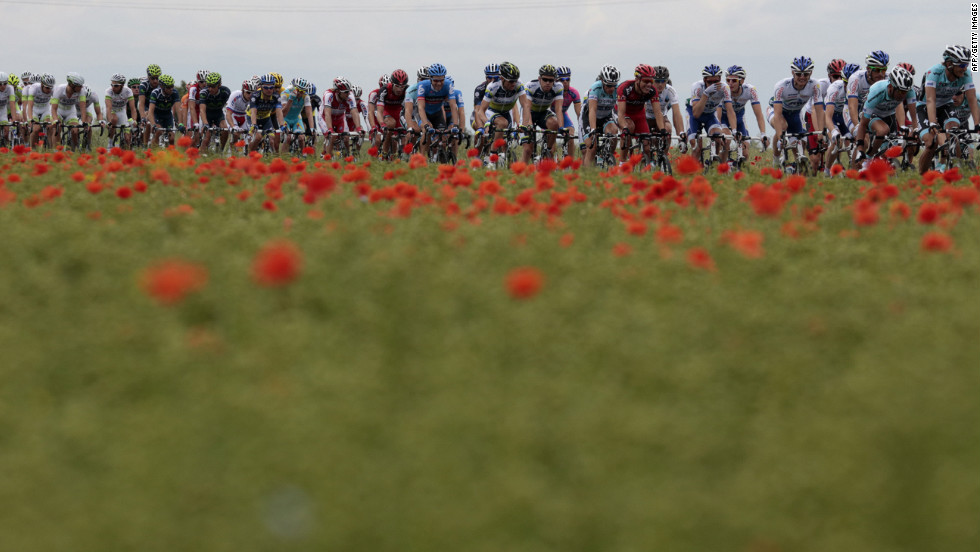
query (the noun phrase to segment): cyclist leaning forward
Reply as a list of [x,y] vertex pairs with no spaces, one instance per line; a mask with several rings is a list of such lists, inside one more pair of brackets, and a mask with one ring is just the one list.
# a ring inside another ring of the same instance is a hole
[[619,82],[620,74],[617,68],[611,65],[604,65],[600,71],[598,80],[589,88],[584,106],[582,110],[579,123],[580,133],[584,151],[584,161],[586,166],[594,166],[597,151],[595,133],[605,134],[611,142],[611,151],[615,151],[617,137],[620,130],[615,109],[617,105],[617,89]]
[[[401,69],[396,69],[391,75],[388,83],[380,89],[377,102],[377,107],[375,119],[379,121],[388,132],[384,132],[381,147],[381,152],[389,155],[395,151],[391,143],[395,129],[405,129],[404,106],[407,90],[409,86],[409,78],[407,72]],[[399,151],[403,148],[406,139],[405,134],[401,134],[396,145]]]
[[223,86],[221,75],[216,72],[209,72],[205,77],[204,87],[198,91],[196,98],[196,106],[190,106],[198,111],[199,128],[203,130],[201,145],[205,148],[211,141],[211,129],[217,126],[220,130],[220,144],[219,153],[224,151],[228,138],[229,127],[224,114],[224,109],[231,96],[231,91],[227,86]]
[[279,151],[280,139],[279,135],[274,133],[276,127],[273,117],[275,115],[275,121],[283,120],[282,107],[279,96],[276,92],[275,78],[270,74],[265,74],[260,79],[259,90],[252,94],[250,105],[250,132],[254,135],[249,146],[250,151],[255,151],[261,142],[263,133],[272,132],[271,139],[271,144],[274,151]]
[[[773,142],[774,148],[774,163],[778,161],[781,151],[778,147],[778,142],[784,132],[797,133],[804,133],[803,120],[800,113],[808,101],[813,100],[813,118],[815,132],[821,133],[824,129],[824,117],[823,104],[820,100],[819,84],[811,78],[813,67],[811,58],[802,56],[794,59],[791,65],[792,77],[786,78],[777,83],[767,111],[768,121],[775,131]],[[820,163],[819,151],[811,151],[809,155],[812,167],[818,167]],[[819,139],[822,143],[826,138],[822,134]]]
[[[173,143],[173,130],[174,122],[179,119],[179,104],[180,98],[174,87],[174,81],[171,75],[160,75],[159,80],[160,86],[150,93],[149,100],[148,120],[154,122],[156,126],[152,138],[152,142],[156,143],[162,133],[166,132],[170,143]],[[177,125],[177,129],[181,131],[186,127],[181,123]]]
[[[669,70],[663,66],[655,66],[654,88],[658,91],[661,112],[664,120],[662,128],[656,126],[656,120],[652,105],[647,103],[646,110],[647,126],[666,133],[668,142],[672,131],[676,130],[679,142],[683,148],[686,144],[686,131],[683,124],[683,120],[679,105],[679,99],[677,93],[670,83]],[[671,115],[673,127],[667,117],[669,111]]]
[[961,90],[975,122],[974,131],[980,130],[980,111],[977,100],[975,86],[968,66],[971,58],[971,50],[963,46],[953,45],[947,47],[943,54],[943,62],[931,67],[923,77],[922,96],[917,106],[918,116],[922,124],[921,138],[925,149],[919,159],[920,175],[928,170],[939,145],[945,142],[945,131],[968,125],[966,120],[960,121],[953,112],[954,103],[953,99]]
[[[646,104],[653,104],[655,118],[658,128],[664,128],[664,122],[659,100],[659,96],[654,84],[656,72],[652,66],[645,64],[640,64],[635,68],[634,75],[635,79],[622,82],[617,89],[617,111],[618,119],[625,135],[622,145],[623,159],[629,157],[631,148],[629,135],[648,134],[651,130],[647,124],[646,113]],[[649,152],[650,141],[644,141],[642,147],[644,152]]]
[[[742,139],[739,146],[742,150],[743,157],[748,157],[748,141],[750,134],[744,122],[745,109],[747,105],[751,105],[757,121],[764,151],[768,145],[768,138],[765,132],[766,121],[762,111],[757,89],[753,85],[745,83],[746,73],[742,66],[732,65],[726,71],[726,81],[731,92],[732,102],[732,107],[735,113],[737,125],[736,130]],[[727,121],[721,118],[721,109],[719,106],[717,114],[723,125],[728,126]]]
[[[454,87],[452,78],[447,76],[446,67],[439,63],[433,63],[428,69],[429,79],[419,83],[417,96],[418,112],[423,133],[421,147],[422,154],[428,157],[431,131],[451,128],[454,135],[454,139],[458,140],[459,126],[459,117],[458,110],[454,108],[450,111],[451,121],[447,121],[444,106],[454,95]],[[456,143],[449,147],[455,147]]]
[[538,128],[552,131],[545,138],[549,148],[554,153],[556,135],[552,132],[558,131],[561,125],[557,114],[562,113],[564,87],[557,79],[557,67],[546,63],[539,70],[539,78],[529,82],[526,87],[526,94],[529,100],[529,112],[524,112],[522,130],[526,130],[521,139],[523,146],[523,163],[530,163],[534,146],[533,128]]
[[[737,118],[732,103],[732,94],[728,84],[722,82],[722,71],[719,65],[711,64],[702,68],[702,79],[693,83],[690,97],[687,101],[686,109],[689,117],[689,126],[687,136],[695,157],[700,159],[702,146],[699,134],[703,129],[710,136],[732,135],[732,128],[738,129]],[[721,107],[725,109],[729,125],[723,127],[715,116],[716,110]],[[720,159],[727,160],[729,155],[729,140],[721,140],[722,150]]]
[[[313,85],[304,78],[293,78],[290,85],[284,89],[280,100],[283,105],[282,109],[287,130],[286,138],[282,143],[281,154],[287,153],[293,141],[298,139],[300,150],[304,149],[306,144],[306,128],[315,129],[315,122],[313,116],[312,102],[311,95],[313,91]],[[305,119],[307,126],[302,123]]]
[[[512,63],[506,61],[500,64],[500,80],[493,82],[487,86],[484,96],[475,113],[475,120],[477,125],[484,128],[484,134],[488,136],[492,132],[489,142],[489,154],[497,154],[505,146],[497,144],[497,140],[504,138],[504,132],[513,126],[514,117],[517,113],[516,107],[519,102],[523,113],[530,114],[530,104],[524,84],[520,82],[520,69]],[[504,156],[500,154],[499,163],[506,164]],[[488,159],[487,162],[491,167],[493,162]]]

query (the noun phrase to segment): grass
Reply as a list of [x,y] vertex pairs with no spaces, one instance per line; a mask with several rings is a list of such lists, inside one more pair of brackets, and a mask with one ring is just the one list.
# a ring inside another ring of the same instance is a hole
[[[950,252],[922,252],[922,236],[938,229],[915,222],[919,204],[940,201],[917,177],[892,176],[899,195],[881,202],[879,223],[856,226],[853,207],[874,186],[849,179],[810,179],[775,217],[758,217],[744,197],[751,183],[775,181],[753,170],[745,179],[709,176],[716,198],[709,210],[663,202],[644,236],[628,234],[617,207],[640,218],[621,176],[586,171],[573,183],[585,197],[565,205],[561,215],[448,215],[435,168],[413,169],[386,182],[382,164],[369,169],[373,191],[401,180],[419,188],[410,217],[390,216],[394,201],[361,201],[347,181],[315,206],[304,203],[291,176],[273,212],[261,208],[269,176],[226,184],[237,172],[211,171],[208,184],[172,158],[95,176],[98,165],[0,155],[5,190],[18,195],[0,209],[0,504],[0,549],[28,551],[210,550],[706,551],[973,551],[980,545],[980,443],[977,430],[980,352],[980,219],[977,204],[946,215],[938,231],[954,240]],[[160,306],[137,285],[145,268],[164,258],[182,258],[207,268],[208,284],[175,306]],[[286,237],[303,253],[301,277],[280,289],[257,286],[252,277],[253,256],[265,243]],[[526,300],[511,299],[503,282],[511,268],[533,266],[545,277],[541,292]],[[747,258],[723,242],[724,230],[754,230],[764,235],[762,258]],[[786,224],[818,204],[825,212],[796,238],[785,236]],[[536,178],[500,174],[501,195],[512,200]],[[658,244],[653,232],[668,221],[684,234],[680,244]],[[463,213],[477,200],[482,170],[471,187],[455,188]],[[710,255],[718,270],[692,268],[686,254],[699,246]],[[46,186],[61,187],[61,195],[32,207],[23,203]],[[141,179],[150,189],[121,200],[112,191]],[[559,171],[555,188],[534,195],[542,204],[569,187]],[[912,207],[908,221],[889,215],[896,200]],[[163,167],[173,176],[169,187],[152,180],[152,169]],[[85,189],[93,177],[107,186],[97,194]],[[51,167],[44,175],[31,176],[40,161]],[[193,212],[164,215],[183,203]]]

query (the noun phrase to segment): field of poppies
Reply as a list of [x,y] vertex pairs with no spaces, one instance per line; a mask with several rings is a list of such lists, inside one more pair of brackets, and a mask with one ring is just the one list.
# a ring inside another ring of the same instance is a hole
[[0,152],[0,550],[41,551],[455,550],[460,551],[971,551],[980,549],[980,440],[976,423],[980,416],[980,176],[955,173],[895,174],[884,161],[828,179],[782,175],[761,158],[744,172],[702,172],[693,158],[678,159],[674,176],[632,170],[633,159],[611,173],[583,169],[573,160],[487,172],[471,157],[454,166],[318,159],[204,158],[183,144],[168,151]]

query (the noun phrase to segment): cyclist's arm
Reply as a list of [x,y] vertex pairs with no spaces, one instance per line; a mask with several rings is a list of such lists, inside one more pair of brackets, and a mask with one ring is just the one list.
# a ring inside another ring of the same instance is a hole
[[699,118],[703,114],[707,101],[708,93],[706,88],[704,92],[692,105],[692,111],[695,118]]
[[576,119],[580,119],[581,117],[582,108],[581,101],[577,102],[574,102],[573,105],[574,108],[576,113]]
[[377,109],[377,104],[375,104],[375,109],[371,109],[370,102],[368,105],[367,115],[368,123],[371,128],[375,128],[380,126],[380,119],[378,119],[376,115]]
[[198,114],[198,119],[203,126],[207,123],[206,112],[206,107],[204,103],[199,103],[197,108]]
[[[819,133],[823,131],[825,127],[824,122],[825,117],[824,114],[824,108],[823,104],[817,103],[815,102],[812,107],[812,115],[811,119],[814,127],[814,131]],[[902,103],[901,107],[904,111],[904,106]]]
[[251,107],[250,110],[250,114],[251,126],[253,126],[254,127],[257,123],[257,107]]
[[[187,110],[190,116],[190,125],[195,129],[200,120],[198,116],[198,109],[192,106],[196,105],[200,107],[200,104],[194,99],[188,98],[188,105]],[[200,90],[198,93],[200,94]]]
[[451,97],[446,101],[450,103],[450,110],[452,118],[452,124],[458,128],[460,126],[459,109],[458,105],[454,98]]
[[686,132],[685,128],[683,124],[683,119],[679,104],[675,104],[671,107],[672,111],[672,117],[675,131],[680,138],[686,138]]
[[171,112],[173,113],[175,118],[174,121],[174,125],[183,124],[182,122],[184,119],[181,112],[182,108],[179,101],[173,104],[171,108]]
[[[112,111],[111,101],[109,97],[106,97],[105,100],[106,113],[107,115],[106,119],[108,120],[109,119],[108,115],[113,112]],[[117,124],[121,124],[121,121],[117,123]]]
[[277,120],[280,123],[284,122],[285,120],[282,107],[276,107],[275,113],[277,117],[276,121]]
[[227,107],[226,106],[223,110],[225,119],[229,126],[230,127],[234,127],[234,121],[231,109]]
[[563,110],[564,100],[562,96],[558,96],[553,102],[552,109],[556,115],[558,122],[559,129],[564,126],[564,112]]
[[825,128],[834,128],[833,117],[834,113],[836,109],[836,105],[832,102],[827,104],[825,108],[824,113]]
[[[965,101],[968,102],[974,122],[974,126],[980,125],[980,106],[978,104],[975,87],[964,91]],[[915,114],[913,108],[913,118]],[[965,127],[967,122],[964,122]]]
[[83,123],[88,122],[89,116],[87,110],[87,103],[85,100],[79,99],[77,106],[78,113],[80,114],[80,118]]
[[33,111],[34,103],[33,99],[28,98],[26,102],[25,109],[25,120],[29,121],[33,119]]
[[139,95],[138,102],[139,112],[141,117],[144,121],[148,120],[147,96],[143,95]]
[[406,98],[403,104],[404,105],[405,119],[407,121],[414,121],[414,113],[415,105],[406,94]]
[[759,126],[760,138],[764,137],[766,133],[766,129],[765,125],[766,123],[764,115],[760,103],[754,103],[752,107]]
[[154,116],[155,110],[155,103],[150,103],[148,108],[147,115],[146,119],[148,123],[155,126],[155,120]]
[[737,120],[733,106],[732,102],[729,101],[724,103],[729,123],[729,128],[734,132],[737,128]]
[[906,123],[905,114],[906,106],[904,97],[902,101],[896,107],[895,114],[897,127],[899,128],[904,127]]
[[781,102],[779,103],[774,103],[773,108],[773,127],[775,131],[775,139],[779,139],[786,125],[785,119],[783,115],[783,106]]
[[650,100],[653,107],[656,121],[659,129],[665,129],[663,113],[660,105],[659,100],[655,98],[656,99]]
[[860,120],[860,115],[858,111],[858,98],[854,97],[847,97],[848,110],[852,124],[857,124]]
[[311,131],[315,134],[316,130],[316,127],[313,114],[312,106],[304,106],[303,110],[309,127]]
[[489,105],[489,101],[485,99],[475,108],[474,115],[478,128],[484,126],[487,122],[486,110]]
[[593,130],[593,131],[597,131],[596,127],[597,123],[597,117],[596,112],[598,104],[597,99],[593,98],[588,98],[589,106],[589,111],[588,115],[589,121],[589,128]]
[[432,126],[428,119],[428,115],[424,106],[423,100],[421,96],[415,101],[419,105],[414,106],[418,109],[419,120],[423,129],[427,127]]
[[526,94],[519,97],[519,101],[521,108],[521,117],[522,125],[527,126],[532,125],[531,108],[531,104],[530,100]]

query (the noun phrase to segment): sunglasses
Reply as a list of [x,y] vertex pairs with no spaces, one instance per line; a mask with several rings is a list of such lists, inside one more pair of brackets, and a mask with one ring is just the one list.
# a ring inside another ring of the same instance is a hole
[[559,79],[560,80],[563,82],[568,82],[570,81],[570,77],[567,77]]
[[738,83],[740,79],[736,78],[730,78],[725,80],[727,81],[725,82],[732,83]]
[[884,72],[888,69],[886,67],[876,66],[868,66],[867,70],[870,72]]
[[842,78],[842,74],[840,73],[832,73],[828,75],[830,79],[831,78]]
[[654,79],[654,82],[658,84],[662,84],[667,82],[667,79]]
[[617,83],[603,83],[603,85],[601,85],[605,88],[615,88],[617,85]]
[[442,83],[446,80],[443,78],[434,78],[430,79],[430,81],[431,83],[436,84]]
[[546,78],[542,77],[538,79],[540,80],[539,81],[543,83],[554,83],[556,79],[552,78]]
[[811,76],[812,72],[804,72],[794,71],[793,74],[798,77],[800,76],[804,76],[808,77]]
[[403,89],[408,87],[408,85],[406,84],[393,84],[394,88],[399,88]]
[[640,82],[646,84],[650,84],[651,86],[654,82],[653,79],[640,79]]
[[274,86],[270,85],[262,85],[260,88],[264,90],[273,90],[274,88]]
[[504,82],[512,84],[515,84],[519,81],[516,79],[502,79],[503,81]]
[[959,64],[953,65],[958,68],[965,69],[968,67],[968,63],[962,63],[964,64]]
[[705,81],[705,84],[709,84],[708,85],[720,83],[721,79],[719,78],[715,78],[717,79],[709,79]]

